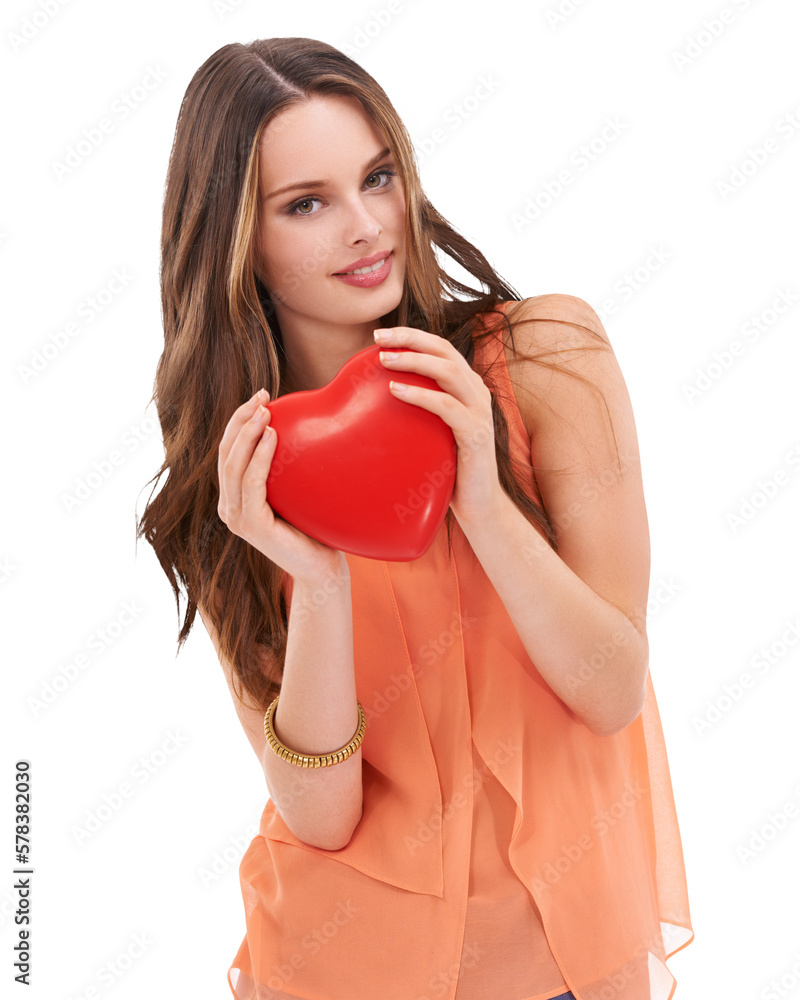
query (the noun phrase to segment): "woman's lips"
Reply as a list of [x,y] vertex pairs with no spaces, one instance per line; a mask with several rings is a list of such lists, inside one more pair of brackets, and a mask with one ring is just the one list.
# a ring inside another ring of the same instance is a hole
[[392,250],[386,258],[382,267],[375,271],[363,274],[334,274],[333,276],[342,281],[348,284],[359,287],[371,287],[379,284],[385,281],[391,271],[393,258],[393,252]]

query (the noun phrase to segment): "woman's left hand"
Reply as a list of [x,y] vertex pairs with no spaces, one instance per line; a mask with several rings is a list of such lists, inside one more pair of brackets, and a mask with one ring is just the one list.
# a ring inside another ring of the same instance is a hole
[[[450,506],[458,520],[463,524],[480,518],[490,512],[502,491],[498,476],[490,392],[478,373],[472,370],[466,360],[448,340],[425,331],[407,327],[390,328],[388,338],[374,338],[381,349],[381,360],[384,367],[396,373],[395,384],[390,390],[397,399],[423,408],[439,416],[452,429],[457,447],[457,463],[455,487]],[[432,378],[443,391],[403,383],[402,372],[412,372]],[[395,347],[407,348],[392,359],[386,355]]]

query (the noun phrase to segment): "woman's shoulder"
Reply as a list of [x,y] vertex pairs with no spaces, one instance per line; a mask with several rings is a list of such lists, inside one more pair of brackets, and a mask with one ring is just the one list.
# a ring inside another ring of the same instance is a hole
[[495,308],[500,310],[512,326],[515,341],[518,329],[522,340],[556,348],[557,342],[565,340],[574,341],[575,337],[569,330],[587,330],[607,341],[607,335],[598,314],[587,301],[577,296],[565,293],[546,293],[519,300],[511,300],[498,303]]
[[492,309],[476,314],[474,337],[488,330],[505,343],[507,360],[515,361],[515,354],[543,353],[576,348],[581,345],[598,344],[598,339],[608,345],[608,337],[598,314],[586,300],[574,295],[563,293],[547,293],[518,300],[497,301]]
[[586,369],[587,356],[600,347],[610,349],[608,337],[598,314],[586,300],[574,295],[563,293],[546,293],[524,299],[498,302],[492,311],[482,314],[482,329],[491,330],[495,337],[502,340],[507,370],[515,391],[518,407],[528,434],[532,433],[536,419],[537,401],[550,394],[569,372],[578,373]]

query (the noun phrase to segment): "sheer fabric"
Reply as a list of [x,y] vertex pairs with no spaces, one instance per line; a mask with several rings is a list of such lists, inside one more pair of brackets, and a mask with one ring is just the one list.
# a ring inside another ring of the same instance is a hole
[[[670,1000],[676,985],[664,960],[693,940],[681,843],[662,730],[650,675],[642,714],[617,735],[599,738],[578,721],[547,685],[528,656],[503,605],[456,523],[449,554],[444,526],[424,557],[405,564],[350,557],[357,695],[368,717],[363,747],[364,816],[345,849],[329,852],[306,844],[293,836],[270,799],[239,869],[247,931],[227,975],[236,1000],[476,1000],[490,996],[505,1000],[546,1000],[571,990],[577,1000]],[[532,445],[516,406],[499,334],[476,346],[475,367],[499,395],[508,423],[512,456],[529,463]],[[530,468],[525,487],[537,494]]]

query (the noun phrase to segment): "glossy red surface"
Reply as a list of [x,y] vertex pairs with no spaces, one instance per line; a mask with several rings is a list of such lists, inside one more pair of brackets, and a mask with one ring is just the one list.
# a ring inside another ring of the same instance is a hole
[[379,560],[410,561],[426,553],[446,515],[455,485],[456,447],[452,431],[440,417],[416,405],[396,399],[389,388],[390,379],[442,391],[434,380],[416,373],[391,371],[379,362],[380,346],[374,345],[359,352],[346,363],[329,384],[320,389],[290,393],[269,404],[270,424],[277,432],[277,446],[267,480],[267,501],[277,514],[315,540],[345,552]]

